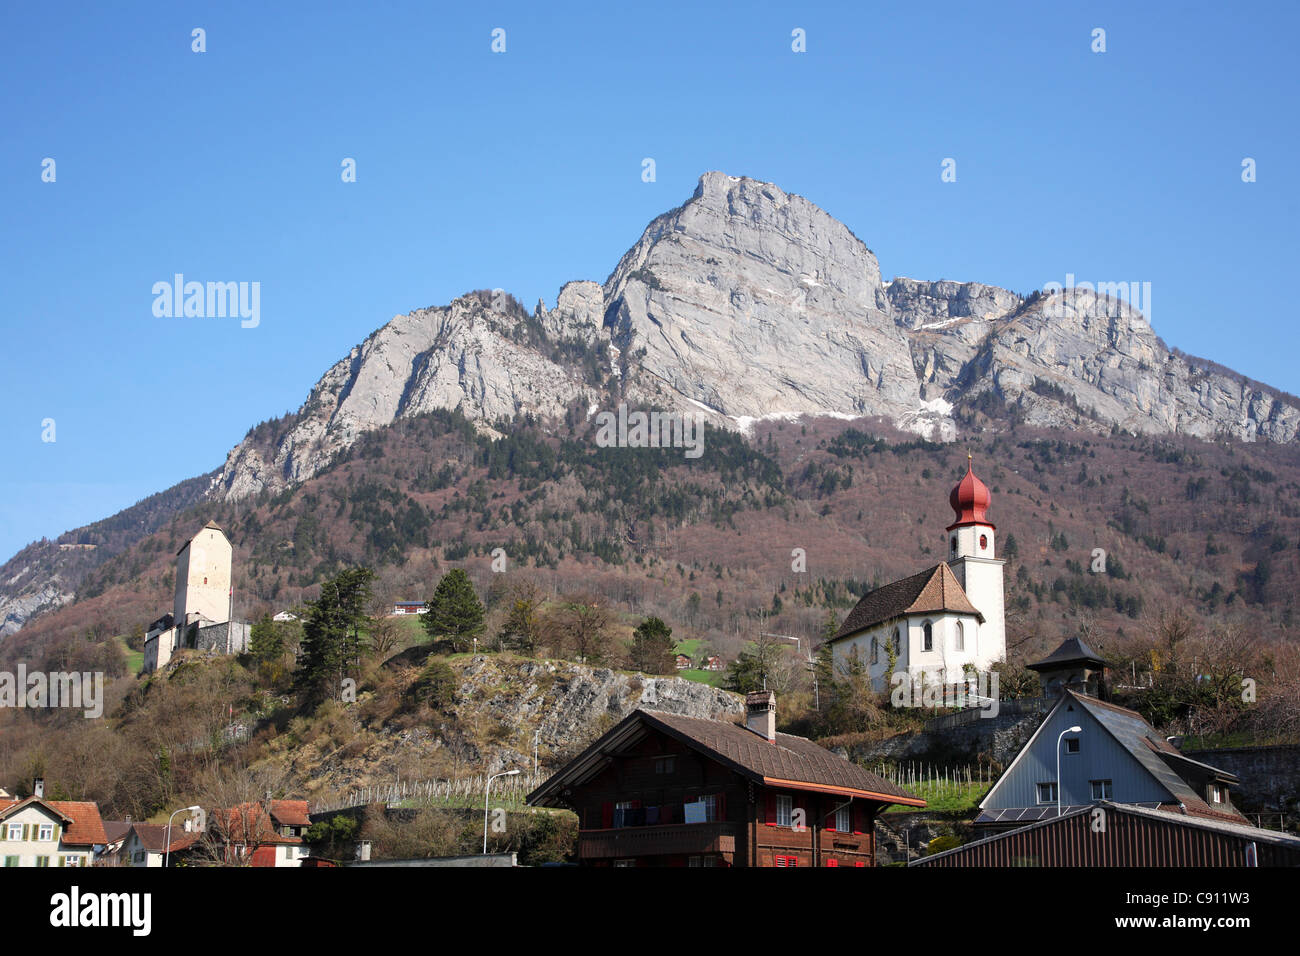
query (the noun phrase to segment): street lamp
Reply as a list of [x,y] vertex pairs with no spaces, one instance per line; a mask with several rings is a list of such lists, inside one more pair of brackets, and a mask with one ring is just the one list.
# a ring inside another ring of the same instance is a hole
[[194,812],[202,810],[199,806],[191,806],[173,811],[168,820],[166,835],[166,843],[164,857],[164,869],[169,865],[169,856],[171,840],[172,824],[172,820],[176,814],[184,812]]
[[1060,749],[1061,741],[1065,734],[1072,733],[1082,733],[1082,728],[1076,725],[1068,728],[1062,732],[1058,737],[1056,758],[1057,764],[1057,772],[1056,776],[1058,815],[1058,819],[1061,815],[1062,807],[1062,794],[1060,768]]
[[485,790],[485,807],[484,828],[483,855],[487,854],[487,840],[490,787],[492,780],[502,776],[518,775],[521,770],[516,769],[489,776]]

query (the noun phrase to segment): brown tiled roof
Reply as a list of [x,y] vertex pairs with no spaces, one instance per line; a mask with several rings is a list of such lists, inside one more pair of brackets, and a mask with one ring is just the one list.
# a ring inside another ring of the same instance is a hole
[[0,820],[23,805],[38,803],[54,811],[66,820],[60,842],[71,845],[103,845],[108,843],[101,817],[96,803],[87,801],[53,801],[35,797],[30,797],[24,800],[0,801]]
[[972,604],[947,564],[942,563],[916,574],[873,590],[862,597],[831,640],[848,636],[905,614],[934,613],[945,611],[975,615],[983,623],[984,617]]
[[103,824],[106,836],[106,842],[111,843],[115,843],[124,839],[132,826],[132,821],[103,821]]
[[171,832],[171,844],[169,852],[166,845],[168,827],[163,824],[153,824],[135,823],[131,826],[142,846],[148,851],[159,853],[170,852],[174,853],[190,847],[201,839],[202,834],[195,831],[185,831],[182,826],[173,825]]

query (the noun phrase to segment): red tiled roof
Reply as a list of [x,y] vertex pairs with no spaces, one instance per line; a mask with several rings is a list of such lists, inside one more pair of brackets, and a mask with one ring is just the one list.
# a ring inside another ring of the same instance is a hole
[[216,811],[213,816],[223,840],[234,843],[269,844],[300,844],[304,841],[299,836],[283,836],[275,832],[275,826],[307,826],[311,824],[307,816],[307,800],[272,800],[270,818],[263,803],[251,802],[231,808]]
[[271,816],[277,824],[284,826],[310,826],[311,822],[308,811],[308,800],[272,800],[271,809]]
[[60,842],[71,845],[103,845],[109,843],[97,804],[89,801],[53,801],[35,797],[30,797],[24,800],[0,801],[0,819],[29,804],[39,804],[61,816],[65,820]]

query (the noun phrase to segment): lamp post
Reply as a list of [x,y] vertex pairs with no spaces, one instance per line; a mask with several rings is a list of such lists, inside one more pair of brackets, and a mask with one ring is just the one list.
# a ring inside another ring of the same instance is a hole
[[1062,809],[1062,793],[1060,769],[1060,748],[1061,742],[1065,734],[1072,733],[1081,733],[1081,727],[1076,725],[1068,728],[1062,732],[1058,737],[1056,758],[1057,764],[1057,771],[1056,775],[1058,818],[1060,818]]
[[195,812],[201,809],[199,806],[191,806],[173,811],[168,820],[166,835],[166,842],[164,856],[164,868],[168,867],[169,863],[169,856],[171,840],[172,824],[172,820],[176,814],[184,812]]
[[490,788],[491,782],[498,777],[512,775],[517,775],[521,772],[517,769],[489,776],[485,790],[485,809],[484,826],[483,855],[487,854],[487,843],[488,823]]

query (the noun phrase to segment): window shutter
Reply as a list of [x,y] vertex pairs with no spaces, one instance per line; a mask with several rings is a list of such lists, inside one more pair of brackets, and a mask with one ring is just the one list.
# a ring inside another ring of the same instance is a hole
[[602,806],[602,828],[607,829],[612,828],[613,824],[613,802],[605,802]]
[[776,807],[775,794],[770,791],[766,793],[766,811],[765,826],[776,826]]
[[59,859],[59,866],[61,867],[65,866],[66,857],[60,854]]
[[29,835],[32,825],[28,824],[22,824],[22,841],[27,842],[29,839]]

